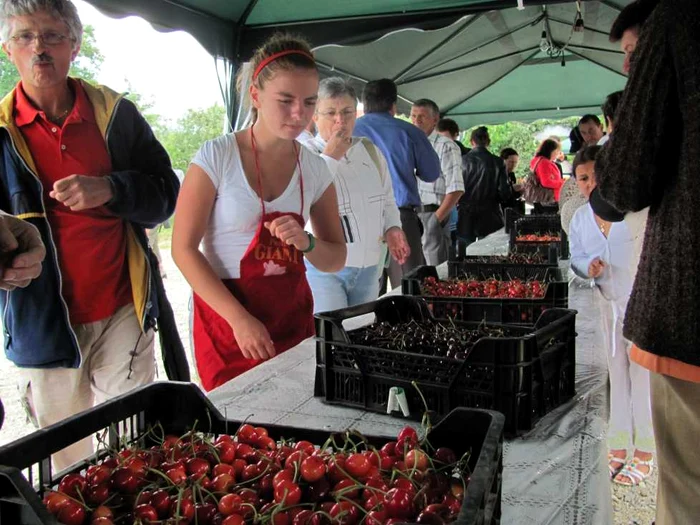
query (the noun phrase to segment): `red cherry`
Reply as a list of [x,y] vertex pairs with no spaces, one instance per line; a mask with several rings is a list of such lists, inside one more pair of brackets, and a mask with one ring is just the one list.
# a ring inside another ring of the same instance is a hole
[[168,516],[170,512],[171,508],[171,500],[169,495],[167,491],[161,489],[154,492],[151,497],[151,504],[156,510],[159,518],[164,518]]
[[75,501],[70,500],[67,504],[61,507],[58,512],[57,517],[58,521],[65,525],[83,525],[86,519],[86,512],[84,507]]
[[48,492],[45,496],[43,500],[44,504],[48,509],[51,514],[56,515],[61,508],[71,501],[68,496],[61,492]]
[[103,483],[109,481],[113,469],[103,464],[100,465],[94,465],[89,467],[86,472],[86,479],[88,483],[94,485],[98,485]]
[[231,441],[223,441],[216,443],[214,447],[217,454],[221,463],[230,464],[234,461],[236,454],[236,445]]
[[296,443],[294,447],[294,451],[301,451],[308,455],[310,455],[314,453],[316,449],[314,445],[311,442],[302,440]]
[[244,525],[245,521],[243,517],[237,514],[233,514],[228,516],[222,521],[222,525]]
[[398,488],[394,488],[385,494],[383,502],[388,516],[396,518],[408,518],[413,511],[412,504],[412,498],[408,491]]
[[302,461],[300,471],[302,479],[310,483],[316,482],[326,475],[326,465],[324,460],[318,456],[309,456]]
[[302,494],[301,490],[297,484],[291,481],[283,481],[277,485],[274,490],[274,502],[279,503],[284,502],[285,507],[297,505],[300,502]]
[[156,509],[152,506],[148,504],[143,504],[137,506],[134,510],[134,517],[146,524],[155,523],[158,519],[158,515]]
[[222,514],[227,516],[236,513],[240,513],[243,503],[242,498],[237,494],[227,494],[219,500],[218,507],[218,511]]
[[212,476],[215,477],[221,474],[225,473],[231,475],[235,477],[235,473],[234,468],[232,465],[225,463],[216,464],[212,470]]
[[331,509],[329,514],[333,518],[333,522],[342,525],[352,525],[358,522],[358,509],[354,504],[348,501],[342,501],[335,504]]
[[259,437],[253,426],[249,424],[242,424],[238,431],[237,435],[239,442],[244,443],[251,444],[255,444]]
[[86,478],[79,474],[69,474],[64,476],[59,484],[58,491],[63,493],[75,499],[79,499],[80,498],[79,494],[84,495],[87,484]]

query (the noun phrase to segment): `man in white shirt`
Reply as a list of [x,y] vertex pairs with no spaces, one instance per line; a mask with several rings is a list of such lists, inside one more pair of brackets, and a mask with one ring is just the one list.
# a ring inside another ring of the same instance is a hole
[[424,132],[439,157],[441,169],[440,177],[433,184],[418,180],[418,187],[423,208],[419,214],[424,230],[422,238],[423,251],[428,265],[438,265],[448,260],[450,243],[449,220],[451,212],[464,192],[464,182],[462,174],[462,162],[460,149],[453,141],[437,133],[436,127],[440,117],[439,108],[434,101],[427,99],[420,99],[412,106],[410,117],[413,124]]

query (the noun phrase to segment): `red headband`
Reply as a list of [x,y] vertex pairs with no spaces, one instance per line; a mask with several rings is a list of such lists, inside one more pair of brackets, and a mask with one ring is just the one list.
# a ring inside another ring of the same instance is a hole
[[295,54],[304,56],[308,58],[315,63],[314,57],[310,54],[302,50],[286,50],[274,54],[268,57],[261,62],[254,71],[252,79],[255,81],[263,69],[272,62],[284,56]]

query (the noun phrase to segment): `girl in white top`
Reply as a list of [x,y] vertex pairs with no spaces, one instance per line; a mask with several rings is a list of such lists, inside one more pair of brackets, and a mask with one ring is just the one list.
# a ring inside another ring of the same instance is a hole
[[338,201],[338,210],[347,248],[346,266],[340,272],[326,273],[318,270],[311,261],[306,261],[308,278],[313,294],[315,312],[334,310],[376,300],[379,292],[379,280],[386,258],[385,241],[389,251],[400,265],[404,262],[410,250],[401,227],[399,212],[395,203],[391,179],[386,161],[380,151],[368,139],[353,138],[350,143],[342,137],[352,136],[355,122],[357,99],[354,89],[342,77],[326,78],[320,83],[319,98],[314,119],[319,133],[315,138],[305,142],[306,146],[324,159],[333,174]]
[[[346,252],[331,175],[322,159],[305,150],[295,139],[310,121],[316,104],[319,76],[308,43],[286,35],[275,35],[253,55],[249,95],[256,114],[253,127],[207,142],[197,154],[189,168],[181,189],[176,209],[172,248],[173,258],[194,291],[193,326],[194,351],[200,378],[205,389],[210,390],[313,335],[313,302],[305,275],[304,257],[322,271],[337,271],[344,266]],[[314,228],[314,236],[304,231],[304,224],[309,218]]]
[[[651,415],[649,371],[629,359],[631,344],[623,335],[623,321],[633,282],[630,264],[634,252],[632,235],[624,222],[607,222],[596,215],[588,202],[576,211],[570,224],[571,267],[581,277],[594,279],[600,298],[601,318],[610,379],[610,418],[608,434],[610,476],[617,483],[630,486],[637,485],[651,474],[654,444]],[[573,165],[578,188],[587,200],[595,186],[595,158],[601,146],[589,146],[578,153]],[[633,451],[632,458],[627,462],[628,451]]]

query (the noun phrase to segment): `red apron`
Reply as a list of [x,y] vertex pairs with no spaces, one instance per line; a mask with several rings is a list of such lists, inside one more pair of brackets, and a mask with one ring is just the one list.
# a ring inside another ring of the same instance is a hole
[[[292,348],[305,339],[314,335],[313,304],[312,294],[305,275],[304,255],[292,245],[287,245],[271,235],[264,224],[284,215],[292,215],[303,228],[304,195],[303,178],[299,161],[299,152],[295,148],[301,195],[301,210],[299,214],[274,212],[266,214],[263,196],[262,180],[252,128],[251,138],[256,167],[262,214],[256,233],[240,263],[240,279],[222,279],[224,284],[248,312],[265,325],[271,337],[277,354]],[[208,391],[218,386],[256,366],[261,361],[244,358],[229,324],[195,293],[193,307],[194,311],[193,328],[194,351],[198,370],[203,387]]]

